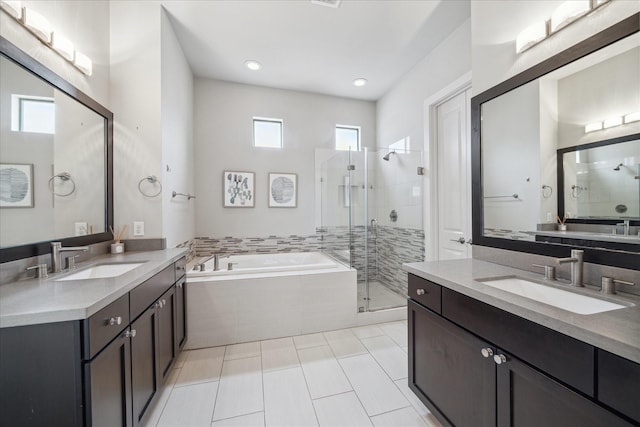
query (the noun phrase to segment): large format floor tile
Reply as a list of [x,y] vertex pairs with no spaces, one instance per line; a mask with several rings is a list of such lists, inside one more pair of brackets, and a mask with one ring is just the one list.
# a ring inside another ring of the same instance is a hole
[[362,339],[362,342],[379,364],[389,376],[393,380],[407,378],[408,374],[408,359],[407,355],[392,339],[385,335],[381,336]]
[[163,427],[206,427],[210,426],[215,402],[218,383],[216,382],[205,383],[174,388],[157,425]]
[[407,321],[396,321],[379,324],[298,336],[187,351],[182,352],[150,413],[145,426],[261,427],[296,426],[398,426],[441,427],[441,425],[409,388],[407,382]]
[[375,415],[409,406],[409,403],[395,385],[370,354],[363,355],[345,358],[339,360],[340,365],[342,366],[350,382],[363,405],[369,416]]
[[325,338],[329,344],[332,350],[337,358],[346,357],[367,353],[366,349],[358,338],[348,329],[343,329],[324,333]]
[[265,419],[267,427],[290,426],[298,427],[318,425],[314,409],[308,392],[302,370],[303,369],[299,368],[288,369],[275,371],[264,374],[264,387]]
[[292,338],[290,337],[278,339],[265,340],[261,342],[262,352],[262,368],[264,372],[269,372],[274,370],[291,368],[300,366],[299,365],[298,355]]
[[215,420],[219,420],[261,411],[263,410],[262,376],[261,361],[260,357],[247,358],[225,361],[223,366],[213,418]]
[[407,427],[430,427],[425,422],[412,407],[405,408],[389,412],[379,415],[371,417],[371,419],[375,427],[396,427],[400,426]]
[[258,412],[256,413],[250,414],[227,419],[223,420],[215,421],[210,427],[265,427],[264,416],[264,412]]
[[320,427],[339,426],[349,427],[372,426],[371,422],[365,411],[354,392],[348,392],[315,400],[313,401]]
[[181,370],[175,385],[176,387],[201,383],[219,380],[222,368],[222,364],[225,351],[224,347],[209,348],[187,351]]
[[353,390],[345,375],[341,367],[328,346],[322,347],[315,347],[299,350],[298,352],[311,397],[314,399]]

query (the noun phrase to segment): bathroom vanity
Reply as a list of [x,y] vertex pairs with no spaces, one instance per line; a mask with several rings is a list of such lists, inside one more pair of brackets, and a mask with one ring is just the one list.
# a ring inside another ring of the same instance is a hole
[[[0,289],[0,395],[0,424],[15,426],[142,426],[151,407],[187,337],[184,290],[186,266],[184,249],[163,250],[100,256],[74,271],[55,274],[43,279],[30,279],[4,285]],[[98,277],[115,274],[122,267],[129,270],[112,277]]]
[[640,423],[640,297],[618,294],[613,298],[601,297],[595,289],[577,290],[578,294],[619,305],[616,309],[588,314],[579,314],[487,285],[499,278],[517,278],[573,292],[568,285],[556,281],[543,284],[544,280],[536,274],[474,259],[404,264],[409,276],[408,324],[409,328],[409,386],[445,426],[632,426]]

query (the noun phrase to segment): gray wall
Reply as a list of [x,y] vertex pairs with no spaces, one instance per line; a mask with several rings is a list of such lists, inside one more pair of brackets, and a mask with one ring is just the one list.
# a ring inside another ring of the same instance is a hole
[[[311,235],[315,233],[315,148],[334,148],[336,124],[361,126],[361,144],[371,147],[375,144],[375,103],[321,95],[239,84],[207,79],[197,78],[195,82],[195,176],[196,236],[220,237],[224,236],[245,237],[256,237],[296,235]],[[222,177],[224,170],[255,172],[255,208],[223,208]],[[296,173],[298,177],[298,208],[268,208],[268,172]],[[253,148],[253,116],[284,119],[284,149]]]

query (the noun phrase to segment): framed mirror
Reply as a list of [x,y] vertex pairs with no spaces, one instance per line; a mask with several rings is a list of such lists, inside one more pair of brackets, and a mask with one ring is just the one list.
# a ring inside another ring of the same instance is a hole
[[[640,121],[635,117],[640,109],[640,14],[636,14],[471,99],[472,135],[472,197],[474,245],[486,246],[558,257],[568,256],[571,247],[585,249],[585,261],[633,269],[640,269],[640,237],[636,234],[640,219],[632,214],[633,199],[615,201],[611,191],[602,188],[603,182],[594,181],[593,198],[611,196],[599,212],[628,208],[629,217],[593,212],[585,214],[586,204],[581,203],[581,212],[566,202],[567,174],[571,166],[559,159],[572,152],[575,161],[577,155],[583,160],[600,155],[589,150],[628,142],[623,151],[612,157],[623,159],[611,167],[611,180],[621,179],[622,174],[615,175],[613,169],[622,163],[626,173],[640,165],[640,149],[635,135],[640,132]],[[629,185],[628,193],[640,194],[640,181],[633,177]],[[635,236],[613,236],[614,229],[622,233],[631,229]],[[600,172],[581,169],[582,181],[586,178],[585,172],[594,177]],[[558,228],[559,221],[568,226],[567,231]],[[628,220],[627,228],[615,226]],[[606,163],[600,158],[598,169]],[[573,182],[569,186],[587,187]]]
[[113,113],[35,60],[5,39],[0,37],[0,134],[2,141],[0,148],[0,263],[50,253],[52,241],[62,241],[64,246],[92,244],[113,239],[108,226],[113,224]]

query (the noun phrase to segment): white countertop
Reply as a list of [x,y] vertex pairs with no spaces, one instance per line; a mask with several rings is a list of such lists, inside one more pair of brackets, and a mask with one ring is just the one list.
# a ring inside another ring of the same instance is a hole
[[461,260],[422,262],[404,264],[403,269],[408,272],[480,301],[577,339],[640,364],[640,296],[619,293],[610,297],[601,295],[597,289],[590,287],[577,289],[571,287],[565,282],[554,281],[549,283],[566,287],[566,289],[594,297],[635,304],[630,307],[595,314],[583,315],[570,312],[483,284],[476,279],[514,275],[527,279],[544,282],[541,275],[484,261],[472,259]]
[[[169,265],[187,254],[187,249],[166,249],[154,251],[132,252],[116,255],[103,255],[92,258],[88,261],[77,265],[75,271],[51,274],[45,279],[26,279],[0,286],[0,328],[85,319],[125,294]],[[97,279],[60,281],[56,280],[95,264],[141,262],[140,266],[117,277]]]

